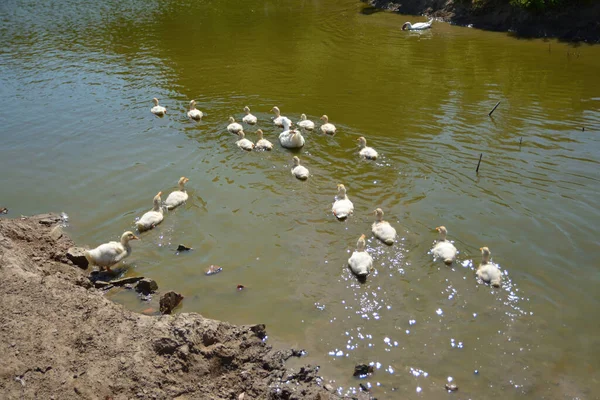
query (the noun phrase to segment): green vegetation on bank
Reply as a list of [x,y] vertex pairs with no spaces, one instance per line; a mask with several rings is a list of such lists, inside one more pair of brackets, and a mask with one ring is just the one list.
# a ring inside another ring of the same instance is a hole
[[570,7],[576,7],[585,4],[589,4],[594,0],[459,0],[464,4],[471,4],[472,6],[477,8],[500,3],[508,3],[513,6],[533,11],[542,11]]

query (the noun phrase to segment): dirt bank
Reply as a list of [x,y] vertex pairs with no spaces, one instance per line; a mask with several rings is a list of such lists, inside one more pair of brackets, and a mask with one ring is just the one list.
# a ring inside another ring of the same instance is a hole
[[194,313],[158,316],[147,316],[133,313],[103,297],[102,293],[91,286],[86,272],[70,264],[65,255],[67,249],[73,244],[57,225],[60,219],[56,214],[17,219],[0,219],[0,347],[2,354],[0,369],[0,398],[5,399],[69,399],[74,398],[97,399],[286,399],[340,399],[336,395],[322,388],[323,380],[317,376],[317,369],[308,366],[296,372],[285,369],[285,360],[295,355],[295,351],[275,351],[261,339],[266,335],[264,325],[240,326],[208,319]]
[[389,10],[404,14],[427,15],[452,23],[465,26],[471,25],[475,28],[496,31],[509,31],[519,37],[536,37],[541,38],[550,37],[568,41],[583,41],[591,43],[600,43],[600,2],[596,1],[585,4],[540,12],[527,11],[522,8],[512,6],[505,1],[494,0],[468,1],[438,0],[408,0],[404,1],[366,0],[370,5],[379,9]]

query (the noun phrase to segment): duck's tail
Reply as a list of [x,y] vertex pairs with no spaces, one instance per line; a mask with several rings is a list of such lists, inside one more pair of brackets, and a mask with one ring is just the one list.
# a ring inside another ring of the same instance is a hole
[[444,258],[444,263],[448,266],[452,265],[453,261],[453,259],[451,258],[446,258],[445,260]]

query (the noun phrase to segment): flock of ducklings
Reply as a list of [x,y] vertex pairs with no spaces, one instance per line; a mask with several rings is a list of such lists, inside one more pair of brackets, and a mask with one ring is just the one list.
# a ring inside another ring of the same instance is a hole
[[[161,199],[162,191],[153,198],[153,208],[135,222],[139,233],[151,229],[163,221],[165,209],[171,210],[185,203],[188,198],[185,188],[188,178],[182,177],[178,181],[179,189],[171,192],[163,204]],[[109,242],[87,251],[86,256],[90,264],[111,270],[109,268],[131,254],[130,241],[139,238],[130,231],[122,234],[120,242]],[[292,121],[281,114],[278,106],[271,109],[276,115],[271,119],[275,125],[284,128],[279,137],[280,145],[285,148],[300,148],[306,144],[302,132],[315,129],[315,124],[303,114],[297,124],[302,131],[292,129]],[[363,233],[358,240],[356,249],[348,260],[348,265],[359,280],[364,281],[373,268],[373,258],[366,250],[365,236]],[[229,117],[228,131],[237,135],[239,139],[236,143],[238,147],[246,151],[257,150],[269,151],[273,149],[272,143],[264,139],[262,129],[257,130],[258,141],[254,143],[245,138],[243,126],[235,121],[234,117]],[[482,281],[496,287],[501,286],[502,274],[497,264],[490,262],[491,252],[487,247],[480,248],[482,260],[475,274]],[[435,244],[431,251],[435,259],[439,259],[449,266],[456,260],[457,249],[447,238],[447,230],[443,225],[436,228],[439,233],[439,239]],[[397,238],[396,229],[383,219],[384,212],[380,207],[374,211],[375,219],[371,228],[373,235],[387,245],[393,245]],[[336,197],[331,211],[338,220],[344,220],[354,212],[354,205],[347,195],[344,184],[338,184]],[[361,136],[358,140],[360,148],[359,154],[363,159],[375,160],[379,155],[373,148],[366,146],[366,139]],[[291,172],[297,179],[306,180],[310,175],[308,169],[301,165],[298,157],[294,156]],[[319,127],[324,134],[335,135],[336,127],[328,121],[328,117],[324,114],[321,118],[323,124]],[[202,111],[196,109],[196,101],[191,99],[187,115],[190,119],[199,120],[203,117]],[[167,112],[166,108],[159,105],[158,99],[154,98],[151,113],[163,117]],[[246,106],[244,110],[246,114],[241,121],[252,126],[257,123],[258,118],[250,113],[250,109]]]

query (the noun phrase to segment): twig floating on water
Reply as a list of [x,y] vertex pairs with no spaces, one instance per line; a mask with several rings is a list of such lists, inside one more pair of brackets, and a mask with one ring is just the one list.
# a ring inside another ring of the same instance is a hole
[[521,136],[519,143],[520,147],[522,143],[522,138]]
[[492,113],[496,110],[496,108],[499,106],[500,102],[501,101],[497,102],[497,103],[489,113],[489,114],[487,115],[491,117]]
[[481,152],[478,164],[476,169],[476,173],[478,173],[478,172],[482,158],[482,154]]

